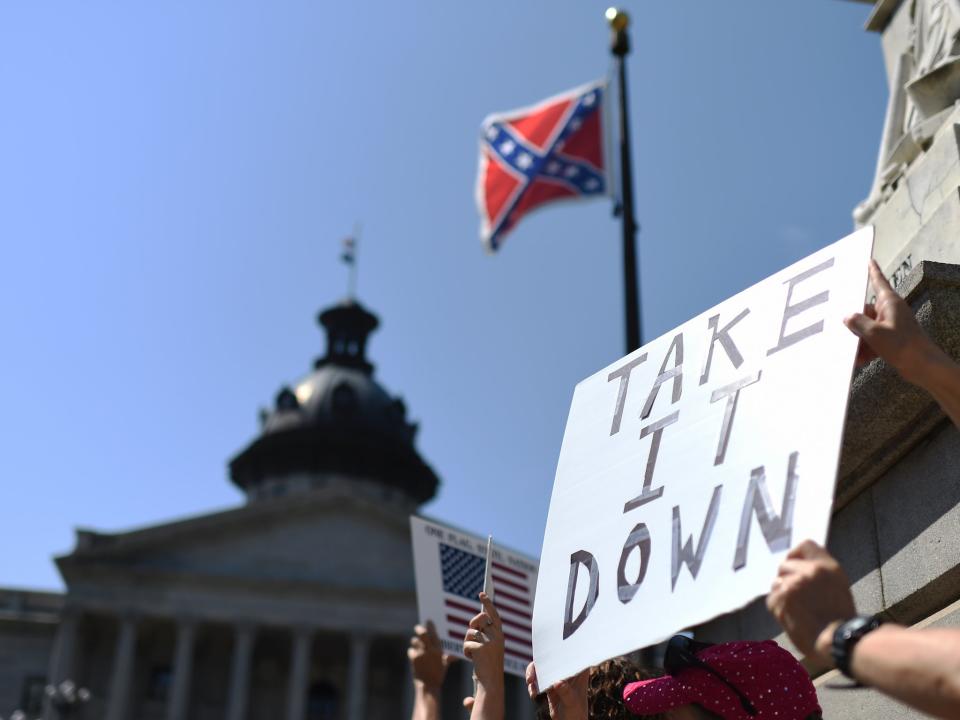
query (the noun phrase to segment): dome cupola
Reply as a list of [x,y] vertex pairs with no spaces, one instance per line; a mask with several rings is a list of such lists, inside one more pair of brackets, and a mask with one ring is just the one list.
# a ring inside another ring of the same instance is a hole
[[377,486],[419,505],[435,495],[439,479],[414,448],[417,425],[408,421],[404,400],[390,395],[374,378],[374,365],[366,359],[367,338],[379,325],[378,317],[351,298],[321,312],[318,318],[327,335],[326,353],[314,362],[314,371],[292,386],[283,387],[276,396],[274,408],[263,413],[261,435],[230,462],[230,479],[253,500],[305,490],[335,481]]

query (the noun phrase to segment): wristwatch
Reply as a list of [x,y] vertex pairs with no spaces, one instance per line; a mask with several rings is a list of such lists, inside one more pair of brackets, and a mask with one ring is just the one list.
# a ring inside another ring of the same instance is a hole
[[874,616],[857,616],[839,625],[833,634],[831,650],[832,657],[837,668],[847,677],[856,680],[852,675],[850,667],[853,651],[857,643],[867,634],[876,629],[882,624],[882,620]]

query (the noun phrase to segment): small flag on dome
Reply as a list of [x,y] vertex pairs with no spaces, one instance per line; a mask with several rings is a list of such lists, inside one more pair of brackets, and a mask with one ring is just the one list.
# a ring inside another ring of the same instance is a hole
[[605,82],[597,81],[558,95],[527,108],[488,116],[482,123],[481,132],[476,197],[481,220],[481,240],[490,253],[498,249],[504,237],[522,217],[537,207],[556,200],[586,198],[606,195],[608,191],[604,147],[602,106],[606,87]]
[[355,260],[356,239],[352,236],[349,236],[343,239],[343,248],[341,256],[341,260],[348,265],[354,264]]

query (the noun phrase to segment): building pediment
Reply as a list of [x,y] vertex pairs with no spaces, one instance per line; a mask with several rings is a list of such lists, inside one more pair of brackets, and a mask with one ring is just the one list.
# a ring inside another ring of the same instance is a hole
[[182,578],[194,582],[291,585],[303,587],[314,585],[327,591],[344,590],[404,593],[413,591],[413,572],[407,515],[402,509],[384,506],[373,499],[341,490],[332,489],[268,502],[260,502],[236,509],[123,533],[98,533],[79,530],[76,550],[56,560],[68,585],[105,576]]

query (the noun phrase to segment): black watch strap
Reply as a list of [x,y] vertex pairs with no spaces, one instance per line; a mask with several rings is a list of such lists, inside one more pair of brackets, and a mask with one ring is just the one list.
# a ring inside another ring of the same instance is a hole
[[856,645],[865,635],[879,627],[883,621],[874,616],[857,616],[839,625],[833,635],[831,652],[835,665],[847,677],[854,679],[850,666],[854,649]]

